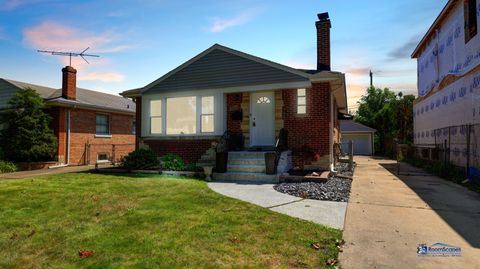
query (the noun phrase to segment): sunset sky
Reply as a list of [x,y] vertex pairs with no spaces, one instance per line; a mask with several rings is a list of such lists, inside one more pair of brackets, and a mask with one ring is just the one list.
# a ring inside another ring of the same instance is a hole
[[254,55],[297,68],[316,68],[316,36],[314,23],[317,19],[316,13],[329,11],[332,22],[332,69],[346,73],[350,109],[355,109],[357,101],[369,83],[368,72],[371,68],[375,75],[375,85],[411,93],[416,93],[416,64],[410,57],[411,52],[446,3],[446,0],[413,0],[391,1],[325,0],[281,1],[277,0],[197,1],[144,0],[120,1],[0,0],[0,77],[58,88],[61,87],[61,68],[69,61],[65,57],[42,55],[35,51],[41,49],[69,51],[79,51],[91,46],[90,53],[99,54],[101,58],[91,58],[89,64],[75,58],[72,65],[78,70],[78,86],[90,89],[111,93],[144,86],[214,44],[218,43]]

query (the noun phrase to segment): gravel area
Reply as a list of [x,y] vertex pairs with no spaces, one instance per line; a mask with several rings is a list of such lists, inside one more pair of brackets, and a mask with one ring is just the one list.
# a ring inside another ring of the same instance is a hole
[[323,183],[310,182],[292,183],[281,183],[273,186],[274,189],[280,192],[299,197],[307,199],[324,200],[331,201],[344,202],[348,202],[351,186],[351,180],[337,177],[331,177],[327,182]]

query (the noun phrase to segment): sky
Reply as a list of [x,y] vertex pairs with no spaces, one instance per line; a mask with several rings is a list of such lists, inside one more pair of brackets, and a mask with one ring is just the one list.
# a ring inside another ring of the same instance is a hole
[[358,100],[364,93],[369,84],[369,69],[374,72],[374,86],[415,94],[417,89],[416,72],[416,61],[410,58],[411,53],[448,0],[399,0],[395,1],[375,0],[364,1],[352,0],[301,0],[297,1],[279,0],[209,0],[201,1],[167,0],[97,0],[71,1],[49,0],[0,0],[0,77],[57,88],[61,88],[61,68],[68,64],[68,57],[53,56],[38,53],[36,49],[80,52],[89,46],[87,53],[98,54],[100,58],[88,58],[89,64],[78,58],[72,58],[72,64],[77,70],[77,87],[85,88],[115,94],[126,90],[145,86],[214,44],[218,43],[256,56],[297,68],[316,69],[316,35],[315,24],[317,13],[329,12],[332,25],[331,33],[332,69],[346,74],[349,109],[355,110]]

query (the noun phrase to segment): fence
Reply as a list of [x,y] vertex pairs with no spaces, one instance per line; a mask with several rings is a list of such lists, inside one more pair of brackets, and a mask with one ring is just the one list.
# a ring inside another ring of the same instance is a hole
[[85,164],[87,165],[99,163],[109,163],[116,164],[120,163],[123,157],[127,155],[135,149],[135,144],[85,144]]
[[463,168],[467,177],[471,179],[480,180],[480,124],[474,124],[470,125],[465,125],[451,126],[444,128],[433,130],[429,136],[433,136],[434,144],[419,144],[405,148],[402,153],[404,159],[417,159],[447,166],[453,166]]

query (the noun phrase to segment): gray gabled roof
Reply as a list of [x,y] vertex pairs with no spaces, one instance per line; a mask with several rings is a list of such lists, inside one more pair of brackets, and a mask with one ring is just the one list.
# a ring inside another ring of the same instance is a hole
[[17,90],[28,87],[34,90],[44,99],[49,103],[55,103],[67,105],[72,105],[83,106],[83,107],[107,110],[113,110],[122,112],[135,113],[135,104],[132,100],[123,97],[90,90],[81,88],[77,88],[76,93],[76,100],[70,100],[66,99],[61,96],[61,89],[57,89],[18,81],[0,78],[0,96],[2,101],[0,101],[0,109],[3,109],[7,107],[7,103]]
[[248,54],[217,44],[216,44],[148,85],[142,89],[142,93],[183,90],[212,89],[264,84],[296,82],[308,81],[312,73],[302,70],[296,69],[270,61]]
[[376,132],[377,130],[351,120],[341,120],[340,123],[340,132],[347,133],[352,133],[359,132],[363,133],[368,132]]

